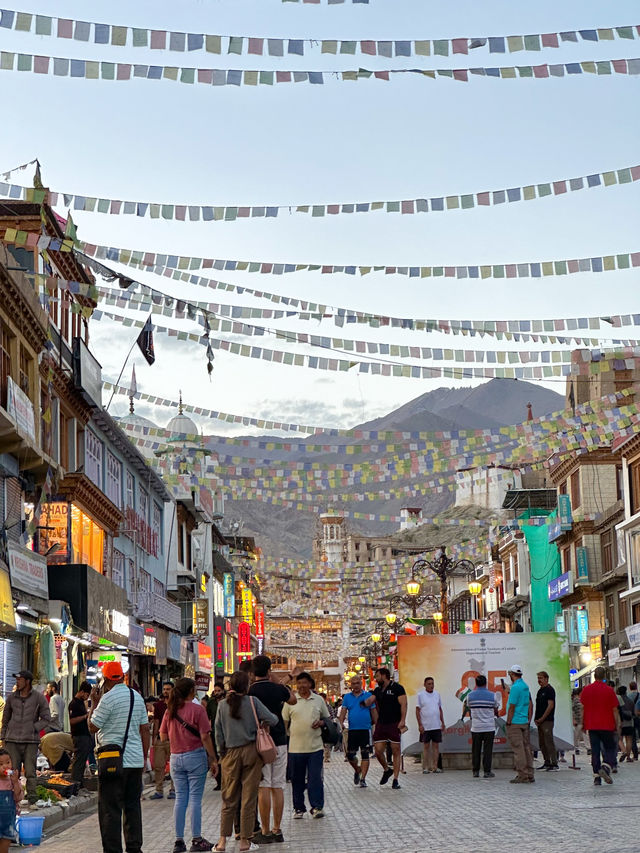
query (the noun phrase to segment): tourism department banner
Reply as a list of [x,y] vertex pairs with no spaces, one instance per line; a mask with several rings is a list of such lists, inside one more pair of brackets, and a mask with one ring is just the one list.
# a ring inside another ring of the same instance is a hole
[[[501,702],[494,749],[507,749],[504,728],[507,698],[511,682],[507,671],[512,664],[519,664],[522,668],[534,702],[538,687],[536,674],[542,670],[548,672],[551,685],[556,689],[556,705],[554,735],[557,744],[561,740],[573,745],[571,713],[568,646],[566,633],[544,633],[498,633],[410,636],[398,636],[399,681],[406,689],[408,700],[407,725],[409,730],[402,738],[403,751],[417,752],[420,748],[415,710],[417,692],[423,688],[424,677],[431,676],[435,679],[435,688],[441,695],[446,728],[441,749],[445,752],[469,752],[471,747],[470,723],[468,716],[463,725],[461,718],[464,699],[475,684],[475,675],[486,675],[488,688],[500,696]],[[537,731],[532,721],[532,742],[537,745]]]

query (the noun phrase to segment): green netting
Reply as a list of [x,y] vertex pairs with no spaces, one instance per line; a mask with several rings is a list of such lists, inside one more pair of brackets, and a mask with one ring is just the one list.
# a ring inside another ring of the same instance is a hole
[[548,583],[561,574],[560,558],[558,550],[555,544],[548,541],[549,524],[539,525],[531,525],[523,524],[522,529],[526,539],[530,557],[531,585],[531,618],[532,630],[536,632],[543,632],[555,630],[556,621],[555,616],[561,612],[561,607],[558,601],[548,601]]

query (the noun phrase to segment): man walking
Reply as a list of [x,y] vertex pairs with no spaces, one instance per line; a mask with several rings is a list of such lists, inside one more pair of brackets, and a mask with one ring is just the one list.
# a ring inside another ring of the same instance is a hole
[[306,787],[310,805],[310,815],[315,818],[322,818],[324,814],[323,753],[323,743],[320,729],[330,717],[326,702],[317,694],[312,692],[313,678],[308,672],[300,672],[296,679],[298,694],[296,704],[285,704],[282,710],[282,717],[289,730],[289,754],[291,759],[292,791],[294,810],[294,819],[303,819],[306,809],[304,796]]
[[[580,699],[584,709],[583,724],[585,731],[588,731],[591,747],[591,760],[595,785],[601,785],[603,779],[608,784],[612,784],[612,770],[616,761],[616,733],[620,735],[621,727],[618,698],[613,688],[605,683],[605,668],[600,666],[594,670],[594,681],[582,689]],[[601,762],[601,753],[605,760]]]
[[[255,679],[249,690],[249,695],[257,697],[278,719],[278,723],[269,730],[276,747],[277,756],[274,762],[264,765],[258,793],[258,806],[261,828],[251,839],[255,843],[284,842],[281,826],[284,807],[284,792],[286,788],[287,752],[285,727],[282,715],[283,705],[297,705],[297,698],[289,686],[273,680],[271,672],[271,659],[265,655],[257,655],[252,662],[253,672]],[[289,674],[289,681],[293,680]]]
[[13,768],[19,773],[23,764],[26,779],[27,797],[30,803],[35,803],[38,798],[36,791],[36,765],[38,746],[40,740],[39,731],[48,728],[50,721],[49,707],[44,695],[33,689],[33,674],[27,670],[23,670],[13,676],[16,680],[15,690],[7,697],[2,719],[0,739],[11,756]]
[[[162,687],[162,697],[154,704],[153,715],[153,724],[152,741],[154,748],[153,762],[155,791],[148,799],[155,800],[162,799],[164,795],[164,781],[166,773],[166,766],[170,756],[170,746],[169,739],[161,742],[159,734],[161,724],[165,714],[173,686],[172,682],[166,680]],[[173,781],[170,776],[170,790],[167,799],[175,799],[175,791]]]
[[65,714],[65,708],[64,701],[59,691],[59,684],[54,681],[50,681],[47,685],[45,695],[48,700],[51,720],[49,726],[50,732],[62,732],[65,728],[64,722]]
[[633,722],[634,720],[634,733],[632,741],[632,749],[634,760],[638,761],[638,741],[640,738],[640,717],[638,714],[638,705],[639,695],[637,683],[636,681],[629,682],[629,687],[627,695],[634,707]]
[[142,775],[148,752],[150,739],[146,706],[140,694],[125,685],[122,667],[118,661],[110,661],[103,666],[104,694],[91,714],[89,725],[90,731],[98,732],[97,745],[117,744],[122,747],[126,735],[126,744],[123,755],[123,768],[121,774],[112,779],[99,779],[98,790],[98,811],[103,853],[121,853],[123,816],[126,853],[142,853],[142,820],[140,799],[142,790]]
[[495,723],[500,707],[500,701],[496,695],[486,688],[487,680],[485,675],[479,673],[475,679],[475,689],[470,692],[465,701],[466,706],[471,716],[472,750],[472,772],[474,778],[479,778],[481,758],[483,766],[484,778],[494,778],[495,774],[492,771],[492,756],[495,733]]
[[536,769],[550,771],[558,771],[558,756],[553,737],[556,690],[549,683],[549,677],[547,671],[541,671],[536,674],[539,686],[536,698],[534,723],[537,725],[539,746],[545,763]]
[[83,784],[87,760],[91,755],[93,740],[89,730],[88,723],[89,715],[86,704],[92,689],[88,681],[84,681],[79,686],[74,698],[68,705],[71,734],[73,739],[74,757],[71,771],[73,781]]
[[[350,683],[351,692],[343,697],[342,703],[339,714],[339,721],[342,727],[348,714],[348,732],[346,757],[354,771],[354,784],[362,788],[367,788],[366,778],[369,767],[372,747],[372,725],[377,719],[376,709],[363,706],[363,701],[370,698],[372,694],[368,691],[364,691],[362,678],[359,674],[351,678]],[[358,749],[360,753],[360,765],[357,757]]]
[[533,707],[529,687],[524,681],[522,668],[515,664],[510,667],[509,674],[512,684],[508,697],[506,729],[508,742],[513,751],[516,776],[509,781],[512,783],[535,783],[533,757],[530,742],[530,722],[532,717]]
[[427,676],[424,680],[424,688],[417,693],[416,715],[421,742],[423,746],[422,761],[422,770],[423,774],[443,772],[438,766],[439,746],[442,741],[442,733],[445,727],[441,698],[440,694],[434,689],[434,679]]
[[[406,725],[407,699],[406,692],[403,686],[396,682],[391,682],[389,669],[384,667],[378,669],[375,673],[375,678],[378,685],[368,699],[362,701],[368,707],[376,703],[378,717],[373,736],[376,757],[383,768],[383,773],[380,781],[380,785],[385,785],[393,774],[392,789],[400,789],[398,778],[401,767],[401,735],[408,730]],[[391,745],[393,769],[389,768],[385,753],[387,744]]]

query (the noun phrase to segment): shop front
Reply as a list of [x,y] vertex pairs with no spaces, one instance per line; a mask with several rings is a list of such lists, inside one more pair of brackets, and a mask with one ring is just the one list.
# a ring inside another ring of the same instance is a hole
[[47,554],[48,564],[60,564],[75,563],[88,565],[101,574],[105,571],[104,560],[107,529],[97,521],[95,517],[78,504],[64,501],[55,501],[44,504],[40,518],[41,524],[36,538],[38,553]]

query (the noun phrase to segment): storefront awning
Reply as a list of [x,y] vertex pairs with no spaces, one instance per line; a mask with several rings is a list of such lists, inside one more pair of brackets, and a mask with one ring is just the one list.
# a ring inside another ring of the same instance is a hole
[[622,656],[614,662],[614,669],[619,670],[635,667],[639,657],[640,653],[636,653],[628,655]]

